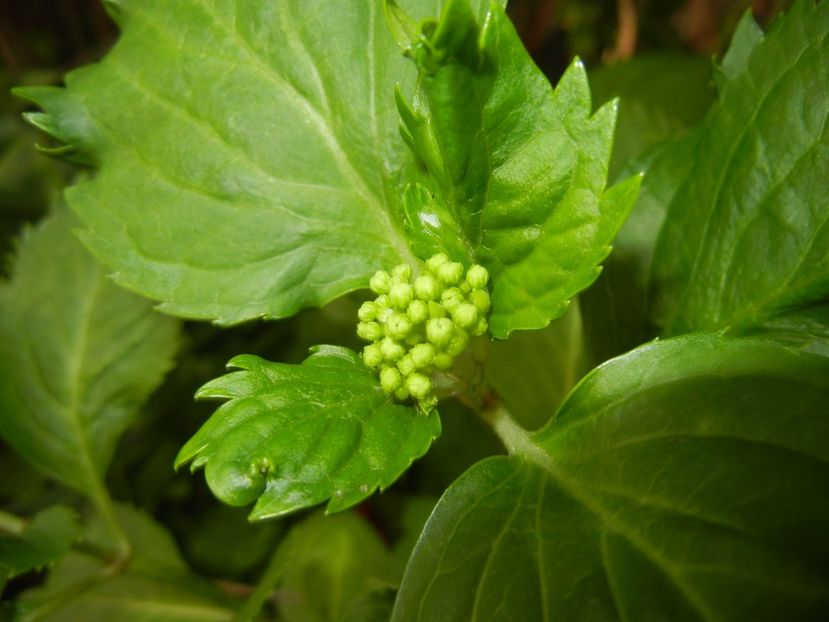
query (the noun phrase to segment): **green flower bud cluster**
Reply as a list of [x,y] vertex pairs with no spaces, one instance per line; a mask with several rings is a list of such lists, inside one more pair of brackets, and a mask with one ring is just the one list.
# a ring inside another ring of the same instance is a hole
[[455,357],[462,353],[472,336],[484,335],[488,327],[486,318],[490,307],[490,299],[487,289],[489,275],[484,267],[475,264],[465,271],[462,264],[450,261],[445,254],[439,253],[427,260],[421,273],[415,277],[409,264],[398,265],[392,272],[378,271],[370,280],[370,288],[378,295],[375,300],[366,302],[358,310],[357,336],[371,343],[363,349],[362,356],[366,365],[378,371],[383,390],[401,400],[413,398],[426,413],[437,403],[431,376],[437,370],[446,370],[452,367]]

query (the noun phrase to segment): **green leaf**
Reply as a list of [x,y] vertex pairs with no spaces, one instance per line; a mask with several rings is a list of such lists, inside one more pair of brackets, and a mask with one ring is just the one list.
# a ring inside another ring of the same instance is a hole
[[69,487],[97,498],[103,495],[102,479],[121,433],[135,417],[139,406],[162,380],[177,346],[177,323],[154,312],[149,302],[117,287],[107,279],[101,266],[81,246],[70,231],[78,222],[64,209],[60,209],[23,237],[11,280],[0,288],[0,426],[0,435],[29,462]]
[[491,347],[486,369],[486,378],[502,402],[521,426],[527,429],[537,429],[544,425],[584,373],[584,345],[579,304],[573,304],[562,318],[554,321],[542,331],[519,331],[512,334],[508,340],[494,342]]
[[183,448],[176,461],[176,468],[191,460],[193,469],[204,466],[207,482],[214,494],[225,503],[240,506],[256,502],[250,517],[254,519],[278,516],[328,500],[327,510],[334,513],[365,499],[378,488],[388,488],[411,463],[426,452],[433,439],[440,435],[440,418],[434,409],[429,415],[395,401],[383,391],[375,374],[349,349],[321,345],[301,366],[273,363],[251,355],[237,356],[228,365],[239,370],[207,383],[198,393],[197,398],[228,400]]
[[661,142],[673,137],[700,121],[713,101],[712,66],[709,60],[703,57],[665,53],[667,54],[638,56],[624,62],[600,67],[589,74],[591,88],[596,104],[600,105],[616,97],[620,100],[610,168],[610,180],[625,177],[638,168],[630,169],[630,162]]
[[763,40],[744,21],[734,54],[729,54],[720,77],[719,99],[704,123],[695,153],[670,206],[653,259],[653,275],[658,317],[666,333],[675,334],[699,329],[744,328],[791,307],[829,295],[829,207],[823,190],[829,163],[829,99],[824,96],[829,90],[829,74],[821,70],[829,53],[829,2],[798,1],[787,16],[777,21]]
[[[165,312],[227,324],[260,317],[284,317],[366,285],[373,271],[412,259],[402,228],[400,179],[408,178],[412,162],[399,136],[393,94],[396,83],[410,91],[415,71],[405,61],[387,27],[381,0],[333,3],[322,0],[294,0],[272,3],[182,1],[173,6],[161,0],[108,0],[109,10],[122,29],[118,43],[102,62],[67,74],[65,88],[27,88],[16,91],[45,110],[28,115],[28,120],[101,167],[93,180],[70,189],[67,199],[85,223],[84,240],[121,283],[161,302]],[[437,0],[404,0],[401,5],[418,18],[436,13]]]
[[282,570],[277,599],[281,619],[291,622],[337,622],[352,608],[370,605],[364,601],[370,591],[395,582],[391,555],[375,530],[363,519],[353,513],[344,513],[334,516],[314,515],[294,527],[280,546],[276,554]]
[[[232,605],[209,584],[189,573],[170,534],[143,513],[122,506],[116,509],[118,520],[123,525],[135,552],[125,567],[115,569],[90,556],[72,553],[54,567],[45,585],[23,593],[15,604],[15,621],[20,622],[67,622],[101,620],[122,620],[132,622],[195,622],[230,621],[233,616]],[[86,537],[88,541],[106,544],[105,524],[95,519]]]
[[447,0],[439,20],[423,23],[419,40],[407,51],[419,70],[418,88],[411,106],[398,91],[403,136],[426,171],[431,200],[441,205],[439,228],[462,231],[467,257],[485,265],[492,275],[493,301],[490,329],[494,337],[505,338],[512,330],[541,328],[565,312],[569,300],[599,276],[598,264],[610,250],[609,244],[635,199],[639,181],[636,177],[604,193],[615,118],[614,102],[591,116],[590,95],[584,68],[578,61],[572,65],[554,91],[529,56],[501,7],[493,4],[486,18],[478,17],[467,0]]
[[600,367],[584,379],[548,425],[535,435],[526,433],[502,415],[495,424],[511,448],[511,457],[493,457],[473,467],[446,492],[425,528],[404,578],[392,620],[735,620],[815,620],[829,616],[829,449],[825,441],[829,434],[829,358],[766,337],[734,339],[699,334],[648,344]]
[[29,524],[24,524],[21,531],[5,532],[6,523],[0,514],[0,582],[34,569],[39,569],[51,564],[65,554],[80,535],[80,528],[74,511],[62,506],[54,506],[37,514]]

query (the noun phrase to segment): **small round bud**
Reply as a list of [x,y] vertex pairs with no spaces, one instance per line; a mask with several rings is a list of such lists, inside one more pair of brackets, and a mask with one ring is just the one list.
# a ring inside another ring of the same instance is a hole
[[432,382],[428,377],[420,373],[415,372],[410,374],[406,380],[406,387],[412,396],[417,399],[421,399],[426,397],[432,392]]
[[380,342],[379,347],[384,359],[391,362],[397,361],[399,359],[405,354],[405,348],[391,338],[387,337]]
[[391,277],[386,271],[377,271],[371,279],[369,284],[372,291],[378,294],[384,294],[388,292],[391,285]]
[[424,301],[434,300],[440,295],[441,287],[436,278],[429,273],[418,276],[414,283],[414,288],[417,298]]
[[395,314],[394,310],[389,307],[384,307],[378,311],[377,316],[377,321],[382,324],[387,323],[390,318]]
[[409,391],[404,384],[395,390],[394,394],[397,399],[402,400],[406,400],[409,396]]
[[412,301],[414,297],[414,291],[412,286],[407,283],[396,283],[391,288],[389,295],[389,299],[392,307],[401,311],[405,310]]
[[479,317],[478,310],[473,304],[467,302],[463,302],[454,307],[451,311],[452,318],[457,326],[463,329],[467,329],[473,327],[476,323]]
[[466,276],[466,281],[475,289],[485,289],[489,279],[489,275],[487,269],[480,265],[474,264],[468,269]]
[[419,324],[426,321],[429,316],[429,311],[428,306],[423,300],[414,300],[408,307],[407,314],[412,323]]
[[405,315],[398,313],[393,313],[388,319],[385,325],[386,335],[396,340],[403,340],[411,332],[412,326],[411,322]]
[[455,262],[446,262],[438,268],[437,275],[439,280],[446,285],[454,285],[458,284],[463,276],[463,268],[462,264]]
[[410,355],[408,354],[402,357],[397,363],[397,367],[401,374],[405,377],[414,372],[416,368],[412,359]]
[[409,355],[416,368],[421,369],[430,365],[436,353],[433,345],[429,343],[421,343],[416,345],[410,350]]
[[400,264],[393,269],[392,273],[392,277],[400,282],[404,282],[410,280],[412,275],[412,267],[408,264]]
[[438,273],[437,272],[441,265],[446,264],[449,260],[447,255],[443,253],[438,253],[429,258],[426,262],[427,268],[434,273]]
[[375,341],[381,338],[383,334],[381,326],[376,322],[360,322],[357,327],[357,335],[361,338],[368,341]]
[[472,331],[472,336],[478,336],[483,335],[487,332],[488,328],[488,323],[484,317],[480,317]]
[[378,313],[381,310],[390,307],[390,301],[388,295],[382,294],[375,299],[374,303]]
[[386,393],[392,393],[402,385],[402,377],[399,371],[393,367],[383,367],[380,372],[380,382],[383,389]]
[[491,304],[490,296],[486,290],[474,290],[469,293],[469,301],[479,310],[483,313],[485,313],[489,311]]
[[365,301],[360,307],[358,311],[358,318],[362,321],[366,321],[366,322],[374,320],[376,318],[377,310],[377,306],[374,302],[370,301]]
[[446,348],[446,354],[447,354],[453,357],[460,355],[466,348],[469,342],[469,337],[465,331],[458,329],[453,336]]
[[453,309],[464,301],[464,297],[461,291],[456,287],[452,287],[445,290],[441,295],[441,303],[444,308],[451,313]]
[[454,330],[454,326],[451,320],[447,318],[433,318],[428,321],[426,325],[426,332],[427,340],[435,346],[440,347],[447,345],[453,336]]
[[383,361],[383,356],[378,345],[376,344],[369,344],[363,349],[362,356],[364,364],[371,368],[377,368]]
[[449,355],[445,353],[436,354],[433,360],[433,364],[437,369],[446,370],[450,369],[453,364],[453,358]]
[[429,316],[432,318],[445,318],[447,314],[445,308],[440,304],[433,301],[429,301],[428,304]]
[[460,283],[459,288],[461,292],[465,294],[469,294],[472,290],[473,289],[471,285],[465,280]]

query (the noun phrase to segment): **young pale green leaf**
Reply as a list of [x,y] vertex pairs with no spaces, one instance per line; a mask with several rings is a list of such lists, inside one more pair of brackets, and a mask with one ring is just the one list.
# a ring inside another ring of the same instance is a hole
[[[401,181],[410,178],[411,158],[400,138],[393,94],[395,85],[411,90],[415,72],[402,55],[387,27],[381,0],[353,2],[302,0],[267,2],[185,0],[174,5],[160,0],[109,0],[108,7],[123,31],[117,44],[101,62],[66,75],[66,88],[23,88],[16,92],[44,109],[28,116],[30,121],[101,167],[94,179],[71,189],[66,196],[85,224],[84,240],[121,283],[161,302],[165,312],[228,324],[257,317],[283,317],[365,285],[375,270],[412,259],[402,227]],[[403,8],[418,18],[436,13],[438,0],[401,0]]]
[[536,434],[527,434],[508,419],[495,420],[513,455],[491,458],[473,467],[447,491],[427,524],[404,577],[393,620],[503,620],[814,620],[829,617],[829,448],[824,440],[829,436],[829,359],[765,337],[734,339],[702,334],[648,344],[597,369],[578,386],[550,424]]
[[[126,565],[116,570],[89,555],[72,553],[54,567],[45,584],[22,594],[14,604],[14,619],[18,622],[69,622],[101,620],[148,622],[229,622],[233,617],[233,603],[207,582],[189,572],[171,535],[146,515],[126,507],[118,507],[115,512],[133,546],[134,554]],[[84,539],[106,547],[106,526],[94,518]]]
[[702,126],[698,143],[670,205],[655,253],[652,272],[659,319],[666,333],[675,334],[700,329],[748,326],[793,305],[815,300],[829,294],[829,207],[824,190],[829,164],[829,73],[822,70],[829,55],[829,2],[796,1],[790,13],[776,22],[764,38],[745,22],[719,77],[719,100]]
[[39,569],[51,564],[68,552],[70,548],[80,535],[80,526],[75,513],[68,508],[61,506],[54,506],[37,514],[30,523],[24,525],[22,531],[9,533],[4,529],[5,525],[0,515],[0,582],[33,569]]
[[54,478],[84,494],[96,496],[102,491],[101,481],[121,434],[137,413],[138,407],[162,380],[177,346],[177,322],[154,312],[150,303],[108,281],[101,266],[76,240],[71,230],[78,222],[66,209],[59,209],[36,228],[24,234],[10,281],[0,289],[0,434],[25,459]]
[[299,366],[268,362],[256,356],[244,355],[234,358],[228,367],[240,369],[206,384],[197,394],[198,399],[228,399],[181,450],[175,466],[192,461],[192,469],[204,466],[207,482],[216,496],[228,504],[240,506],[257,501],[250,518],[278,516],[328,500],[327,511],[339,511],[392,484],[413,460],[423,455],[440,432],[440,418],[434,409],[429,415],[397,402],[383,391],[375,373],[351,350],[330,346],[321,346]]
[[355,513],[344,513],[335,516],[314,515],[295,526],[280,545],[276,555],[276,562],[281,569],[277,596],[280,618],[288,622],[338,622],[344,614],[373,588],[394,585],[399,578],[394,575],[391,554],[373,527]]
[[639,181],[637,176],[605,193],[616,110],[613,102],[591,116],[590,94],[584,69],[578,60],[568,69],[555,91],[533,63],[501,7],[493,3],[486,18],[478,16],[467,0],[446,0],[440,20],[423,24],[421,36],[408,50],[419,71],[418,89],[411,105],[398,93],[403,136],[428,174],[427,184],[434,195],[430,201],[443,205],[441,227],[462,231],[468,255],[487,267],[492,276],[493,300],[490,331],[502,339],[515,329],[539,329],[564,312],[570,299],[599,276],[598,263],[608,254],[611,241],[635,199]]

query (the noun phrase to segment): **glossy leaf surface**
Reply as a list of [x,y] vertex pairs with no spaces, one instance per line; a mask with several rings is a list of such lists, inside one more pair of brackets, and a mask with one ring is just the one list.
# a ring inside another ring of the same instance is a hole
[[755,25],[743,24],[718,79],[719,98],[702,127],[695,153],[670,206],[652,264],[658,317],[667,333],[750,325],[791,306],[824,297],[829,291],[829,207],[825,195],[826,170],[829,166],[829,122],[829,74],[824,70],[829,52],[829,2],[800,1],[762,37]]
[[72,230],[78,223],[65,209],[60,209],[23,237],[10,281],[0,289],[0,434],[25,459],[54,478],[80,492],[95,496],[101,491],[101,480],[122,432],[137,414],[138,407],[161,381],[177,347],[177,322],[153,311],[151,303],[119,288],[106,277],[103,269],[75,238]]
[[[403,230],[400,179],[408,178],[412,160],[398,134],[394,87],[411,90],[415,75],[388,31],[381,0],[335,3],[319,0],[267,2],[188,0],[171,5],[161,0],[113,0],[107,4],[122,30],[118,43],[102,62],[68,74],[65,88],[25,88],[17,93],[37,103],[45,112],[30,115],[30,121],[100,167],[95,179],[72,188],[67,198],[85,224],[84,238],[96,255],[113,270],[117,281],[162,302],[162,309],[173,314],[230,323],[261,317],[283,317],[365,285],[373,272],[412,258]],[[403,0],[403,6],[418,18],[437,13],[437,0]]]
[[433,200],[441,204],[442,228],[461,231],[465,239],[467,256],[486,266],[492,275],[493,301],[490,329],[494,337],[505,338],[512,330],[541,328],[565,312],[570,299],[599,275],[598,263],[609,253],[611,241],[636,197],[638,178],[631,179],[606,193],[605,189],[616,111],[613,103],[591,116],[590,94],[583,66],[577,61],[568,70],[555,90],[529,57],[502,8],[493,3],[486,18],[478,16],[467,0],[448,0],[443,6],[440,20],[421,25],[421,36],[406,51],[418,67],[418,90],[411,105],[402,95],[398,96],[403,135],[429,176],[426,183],[434,197],[423,206],[434,218]]
[[829,546],[825,536],[829,522],[829,451],[824,440],[829,432],[829,359],[765,338],[730,340],[713,335],[693,335],[646,345],[595,370],[579,385],[549,425],[532,435],[502,421],[504,436],[512,439],[511,456],[491,458],[475,466],[449,488],[427,524],[408,567],[395,610],[394,620],[641,620],[813,620],[829,615]]
[[177,467],[192,460],[193,469],[204,466],[207,481],[217,498],[232,505],[256,504],[250,518],[277,516],[328,500],[328,511],[338,511],[363,500],[379,488],[387,488],[417,458],[427,451],[433,439],[440,434],[440,418],[434,409],[428,416],[412,407],[398,403],[383,391],[374,371],[366,367],[357,354],[345,348],[321,346],[300,366],[268,362],[258,357],[245,355],[234,358],[228,366],[240,369],[206,384],[197,394],[198,398],[228,400],[182,449],[177,459]]

